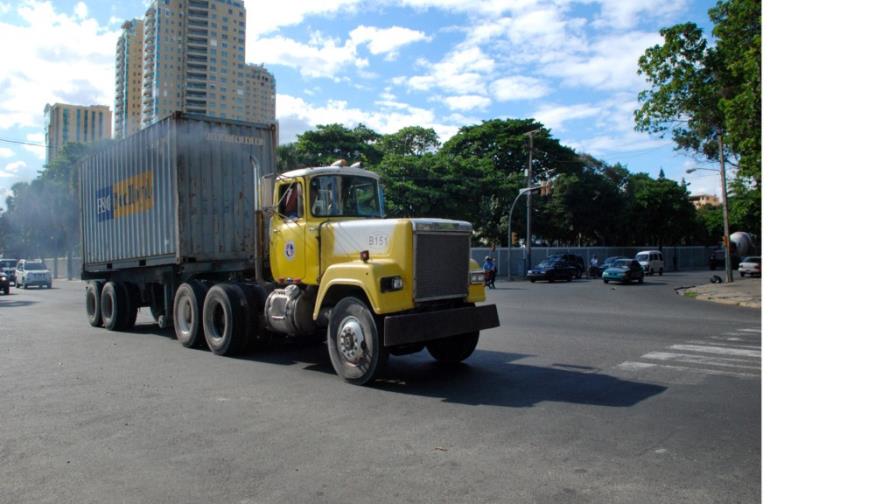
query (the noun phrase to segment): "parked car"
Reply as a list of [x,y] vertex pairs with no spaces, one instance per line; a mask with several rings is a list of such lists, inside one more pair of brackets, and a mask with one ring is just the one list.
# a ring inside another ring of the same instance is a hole
[[625,258],[621,256],[610,256],[605,259],[601,264],[598,269],[598,277],[601,277],[604,271],[609,268],[618,260]]
[[23,259],[18,262],[16,269],[16,278],[15,283],[16,287],[27,288],[31,286],[37,285],[41,287],[52,288],[52,276],[47,268],[41,260],[27,260]]
[[753,276],[761,276],[761,256],[747,256],[740,263],[738,270],[741,277],[746,275]]
[[577,268],[572,264],[558,257],[549,257],[538,264],[527,272],[527,278],[533,283],[538,280],[546,280],[549,282],[553,282],[557,280],[563,280],[570,281],[577,276],[578,272]]
[[661,277],[664,271],[664,261],[662,252],[656,250],[640,251],[636,254],[635,258],[640,264],[646,274],[651,275],[658,272]]
[[[710,270],[715,270],[716,268],[720,268],[724,269],[725,265],[725,253],[724,248],[720,248],[711,252],[709,260],[709,266]],[[732,269],[736,267],[740,261],[739,255],[732,253],[731,258]]]
[[585,261],[582,257],[577,255],[571,254],[559,254],[557,255],[553,255],[548,257],[548,259],[560,259],[565,261],[569,264],[576,268],[577,272],[576,274],[576,278],[582,278],[586,270]]
[[5,273],[9,282],[15,282],[15,272],[17,261],[18,260],[14,259],[2,258],[4,259],[0,259],[0,272]]
[[9,278],[5,272],[0,271],[0,289],[4,294],[8,295],[10,290],[10,282]]
[[604,283],[609,283],[609,281],[615,281],[623,283],[629,283],[636,280],[639,283],[643,283],[644,277],[644,271],[639,261],[628,258],[619,258],[612,265],[603,272],[602,277]]

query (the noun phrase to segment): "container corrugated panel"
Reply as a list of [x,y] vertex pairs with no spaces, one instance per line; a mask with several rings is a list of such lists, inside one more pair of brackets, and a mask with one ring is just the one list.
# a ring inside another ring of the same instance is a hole
[[144,266],[191,263],[250,262],[254,256],[254,208],[256,184],[252,158],[258,164],[258,175],[273,173],[276,166],[274,127],[181,114],[177,114],[95,153],[80,164],[80,195],[84,270],[103,271]]

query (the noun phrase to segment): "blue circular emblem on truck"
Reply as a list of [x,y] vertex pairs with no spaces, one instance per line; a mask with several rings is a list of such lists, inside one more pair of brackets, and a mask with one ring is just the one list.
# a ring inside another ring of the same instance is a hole
[[292,260],[295,254],[295,247],[294,242],[291,240],[285,244],[284,252],[287,259]]

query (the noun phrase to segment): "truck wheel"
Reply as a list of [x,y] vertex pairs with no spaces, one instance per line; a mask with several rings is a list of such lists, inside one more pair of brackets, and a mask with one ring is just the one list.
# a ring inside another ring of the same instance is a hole
[[89,281],[85,290],[85,301],[88,323],[94,327],[102,327],[103,321],[100,306],[100,296],[102,289],[102,284],[97,281]]
[[207,290],[203,284],[195,281],[189,281],[181,284],[175,294],[173,305],[173,323],[177,340],[184,346],[190,348],[201,347],[205,340],[203,329],[202,307],[205,301]]
[[433,341],[427,343],[427,349],[431,356],[441,363],[452,364],[459,363],[468,358],[474,351],[478,343],[479,337],[479,331],[472,332]]
[[118,331],[124,330],[128,313],[128,302],[126,288],[119,282],[109,281],[103,286],[100,297],[100,308],[103,324],[107,330]]
[[382,325],[374,317],[366,303],[355,297],[346,297],[338,302],[332,311],[329,321],[327,342],[331,362],[338,375],[351,384],[363,385],[371,381],[385,367],[390,353],[382,346]]
[[205,340],[212,352],[218,355],[237,355],[245,349],[248,339],[248,328],[247,313],[248,305],[245,295],[241,289],[235,285],[222,283],[214,286],[207,293],[202,311],[202,323]]

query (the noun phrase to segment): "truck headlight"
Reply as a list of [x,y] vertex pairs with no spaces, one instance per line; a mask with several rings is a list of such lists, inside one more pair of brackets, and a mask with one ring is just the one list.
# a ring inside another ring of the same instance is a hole
[[381,286],[381,291],[386,292],[397,291],[402,289],[404,285],[403,280],[400,276],[394,276],[390,277],[386,277],[382,278],[380,282]]
[[470,284],[485,284],[485,272],[481,271],[470,272]]

